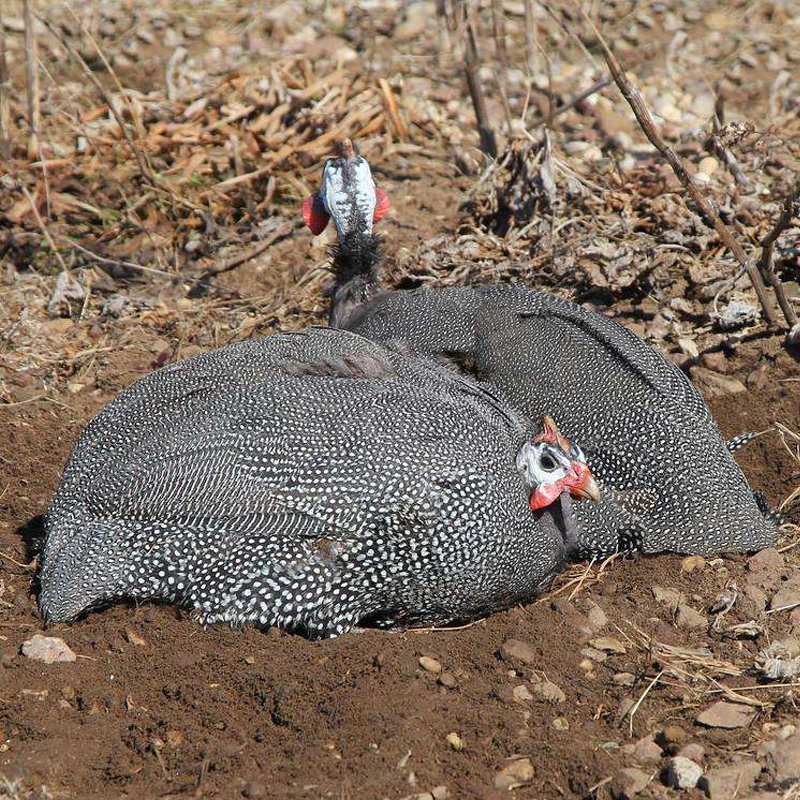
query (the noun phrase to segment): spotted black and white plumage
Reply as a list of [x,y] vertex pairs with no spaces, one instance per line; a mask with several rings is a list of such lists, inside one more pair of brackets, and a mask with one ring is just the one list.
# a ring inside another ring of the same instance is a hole
[[620,324],[600,314],[545,293],[516,285],[384,293],[378,294],[348,315],[345,326],[377,341],[401,340],[420,354],[445,354],[458,363],[466,363],[479,379],[503,391],[515,407],[534,418],[545,411],[553,413],[566,437],[581,443],[592,471],[604,489],[604,502],[576,508],[581,549],[585,555],[604,555],[616,550],[669,551],[706,554],[756,550],[775,542],[775,518],[763,511],[725,443],[705,402],[683,373]]
[[[386,293],[379,289],[374,258],[362,267],[360,233],[374,254],[376,250],[371,229],[349,225],[347,239],[340,238],[334,265],[335,282],[330,323],[381,342],[403,341],[415,353],[449,358],[485,383],[503,391],[511,402],[531,419],[552,412],[565,435],[583,445],[592,471],[604,489],[604,501],[577,507],[578,540],[583,556],[604,555],[618,551],[713,553],[756,550],[775,542],[777,518],[761,498],[757,499],[731,454],[749,439],[744,436],[725,443],[706,404],[686,376],[653,349],[612,319],[546,293],[514,285]],[[373,196],[372,183],[350,184],[342,197]],[[346,152],[333,162],[345,177],[354,160]],[[358,219],[358,201],[350,218]]]
[[567,500],[534,516],[515,458],[526,438],[526,422],[486,386],[481,386],[438,363],[413,357],[344,331],[316,328],[237,344],[159,369],[125,390],[87,427],[73,450],[47,518],[41,570],[40,607],[47,621],[69,621],[86,609],[124,597],[175,602],[193,608],[203,623],[279,625],[316,637],[337,635],[357,624],[443,623],[479,616],[531,598],[552,576],[566,558],[565,521],[571,505]]

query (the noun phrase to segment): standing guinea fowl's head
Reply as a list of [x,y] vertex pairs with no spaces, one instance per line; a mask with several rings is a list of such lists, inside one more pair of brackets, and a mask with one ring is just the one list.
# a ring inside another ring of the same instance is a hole
[[573,551],[577,548],[576,524],[572,506],[572,498],[599,501],[601,497],[600,489],[591,472],[581,449],[563,437],[551,417],[544,416],[542,433],[525,442],[517,456],[516,465],[529,492],[529,506],[541,521],[549,524],[554,523],[563,537],[568,550]]
[[347,138],[338,145],[338,157],[327,160],[325,165],[319,190],[305,199],[302,210],[304,221],[315,235],[320,234],[332,219],[337,233],[337,242],[333,252],[332,270],[335,276],[330,321],[331,327],[345,327],[351,313],[372,296],[377,290],[376,266],[379,260],[378,238],[372,233],[373,225],[388,212],[390,205],[388,196],[375,186],[369,165],[364,157],[356,153],[351,141]]
[[389,211],[390,203],[388,196],[375,186],[369,165],[364,157],[356,153],[353,144],[348,138],[338,145],[338,157],[327,160],[323,172],[320,189],[307,197],[303,204],[303,216],[305,223],[315,235],[321,234],[331,218],[336,229],[340,246],[348,246],[354,239],[371,237],[373,224],[381,219]]

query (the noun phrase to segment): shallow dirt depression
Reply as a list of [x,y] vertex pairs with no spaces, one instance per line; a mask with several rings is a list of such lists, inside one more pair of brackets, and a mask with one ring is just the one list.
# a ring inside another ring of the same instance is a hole
[[[42,628],[31,589],[18,527],[37,513],[48,500],[72,441],[97,404],[67,410],[56,405],[20,407],[10,418],[0,452],[3,486],[2,687],[0,691],[1,771],[26,789],[18,797],[405,797],[438,791],[440,797],[508,797],[507,783],[521,782],[515,796],[556,798],[609,792],[610,783],[597,785],[629,765],[654,776],[645,796],[667,793],[657,776],[669,752],[692,743],[704,747],[704,767],[754,758],[765,740],[798,719],[791,688],[763,688],[744,693],[765,706],[743,706],[754,713],[744,728],[701,728],[694,719],[723,696],[720,688],[759,684],[747,671],[765,642],[786,636],[799,615],[786,612],[766,615],[756,604],[798,577],[794,549],[754,565],[745,557],[689,561],[673,556],[614,561],[602,571],[578,566],[560,581],[563,588],[534,603],[454,631],[367,632],[315,643],[277,631],[202,629],[187,613],[168,607],[120,605],[92,615],[72,626],[55,626],[45,632],[64,639],[77,656],[76,662],[45,665],[20,655],[21,645]],[[724,401],[714,405],[727,433],[764,426],[775,418],[798,425],[798,384],[788,383],[751,394],[747,404]],[[781,498],[796,467],[773,437],[764,437],[744,451],[746,470],[773,502]],[[768,632],[757,642],[739,641],[708,630],[710,604],[733,580],[740,595],[720,630],[757,618]],[[643,760],[630,746],[667,728],[675,739]],[[687,629],[668,595],[672,589],[703,618]],[[657,675],[661,675],[630,719],[629,710]],[[690,649],[663,655],[661,644]],[[509,781],[502,769],[517,763]]]

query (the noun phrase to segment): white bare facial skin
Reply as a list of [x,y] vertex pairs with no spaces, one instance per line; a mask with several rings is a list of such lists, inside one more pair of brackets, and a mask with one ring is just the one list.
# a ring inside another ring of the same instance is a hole
[[[568,473],[571,462],[561,449],[544,442],[526,442],[522,447],[517,455],[516,464],[526,486],[531,489],[546,485],[553,484],[563,479]],[[582,454],[578,460],[582,460]]]
[[324,168],[319,195],[326,210],[333,220],[340,240],[344,238],[350,230],[357,227],[366,234],[372,234],[373,218],[377,201],[375,186],[369,165],[364,157],[358,156],[352,160],[336,159],[329,160]]

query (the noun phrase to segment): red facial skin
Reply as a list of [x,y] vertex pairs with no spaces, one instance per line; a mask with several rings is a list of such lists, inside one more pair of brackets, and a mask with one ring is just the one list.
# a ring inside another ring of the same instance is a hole
[[323,232],[329,220],[329,216],[325,210],[322,202],[318,194],[315,193],[308,196],[304,201],[302,207],[302,213],[304,222],[314,235],[318,235]]
[[[307,197],[302,204],[302,213],[304,222],[314,235],[320,235],[326,227],[330,218],[326,211],[318,193],[315,192]],[[373,222],[377,222],[386,216],[391,206],[390,197],[381,189],[376,187],[376,204],[373,214]]]
[[376,198],[377,200],[373,216],[373,222],[379,222],[388,212],[390,210],[391,204],[389,196],[380,188],[376,188]]
[[568,491],[571,496],[577,498],[587,497],[586,486],[592,477],[588,465],[574,461],[569,472],[563,479],[552,484],[545,484],[539,487],[536,491],[531,493],[529,500],[529,506],[534,511],[544,508],[556,501],[563,491]]
[[[556,501],[563,491],[568,491],[571,496],[577,498],[588,498],[597,501],[600,496],[600,491],[593,477],[589,468],[585,463],[573,461],[567,475],[559,481],[552,484],[544,484],[529,496],[529,507],[535,511],[544,508]],[[566,453],[570,452],[571,446],[558,429],[551,417],[545,416],[543,420],[543,432],[532,440],[532,442],[544,442],[557,446]]]

